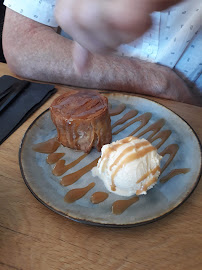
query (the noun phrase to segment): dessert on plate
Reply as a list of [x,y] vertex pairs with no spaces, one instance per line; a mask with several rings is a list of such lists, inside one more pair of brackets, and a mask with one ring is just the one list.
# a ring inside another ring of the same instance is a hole
[[146,194],[148,190],[152,188],[156,183],[160,174],[160,160],[163,158],[157,153],[157,149],[148,141],[144,139],[140,139],[136,137],[130,136],[118,141],[103,146],[101,152],[101,157],[98,162],[97,166],[92,169],[93,176],[97,176],[102,179],[106,187],[109,191],[117,194],[123,196],[128,196]]
[[111,126],[111,122],[109,113],[108,108],[108,101],[106,97],[101,95],[95,91],[86,91],[80,90],[78,91],[74,91],[63,94],[54,100],[50,107],[51,115],[52,120],[56,127],[58,136],[58,140],[62,145],[73,149],[80,150],[89,153],[92,147],[96,147],[99,152],[103,145],[111,142],[112,137]]

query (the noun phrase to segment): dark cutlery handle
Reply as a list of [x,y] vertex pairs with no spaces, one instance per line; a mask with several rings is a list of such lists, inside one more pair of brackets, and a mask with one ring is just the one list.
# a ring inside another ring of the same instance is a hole
[[25,81],[19,81],[15,83],[6,91],[7,93],[2,99],[1,97],[0,104],[0,113],[10,104],[16,99],[19,94],[27,88],[30,83],[31,82]]

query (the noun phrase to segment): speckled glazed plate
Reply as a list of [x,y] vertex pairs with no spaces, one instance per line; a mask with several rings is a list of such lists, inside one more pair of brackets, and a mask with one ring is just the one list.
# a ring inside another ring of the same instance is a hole
[[[147,99],[128,95],[118,94],[106,94],[112,107],[111,111],[115,113],[116,109],[123,108],[121,104],[125,104],[125,109],[117,115],[111,116],[112,125],[120,119],[127,113],[132,110],[137,110],[137,115],[128,120],[124,123],[113,128],[113,133],[118,133],[113,136],[113,141],[126,137],[133,132],[135,136],[140,137],[149,138],[153,145],[158,146],[158,152],[164,154],[161,164],[161,169],[168,165],[161,175],[156,185],[145,195],[139,196],[139,200],[126,209],[122,214],[118,215],[113,214],[112,209],[112,205],[115,201],[128,199],[128,198],[109,193],[109,197],[101,203],[97,204],[93,204],[90,200],[91,195],[98,191],[107,192],[102,181],[92,175],[91,171],[87,172],[77,181],[74,184],[64,187],[60,183],[62,177],[77,171],[96,159],[100,154],[94,148],[86,157],[64,174],[61,176],[53,176],[52,171],[55,165],[50,165],[46,162],[47,154],[38,153],[32,150],[32,145],[46,141],[56,136],[56,129],[51,120],[49,109],[43,113],[30,125],[23,138],[19,153],[19,159],[21,171],[25,182],[27,186],[34,196],[44,205],[55,212],[73,220],[89,224],[108,226],[134,226],[154,221],[170,213],[187,199],[196,187],[201,174],[201,147],[198,139],[195,133],[187,123],[177,115],[165,107],[157,103]],[[67,192],[73,189],[82,188],[90,184],[91,182],[95,182],[95,186],[84,196],[73,203],[68,203],[63,200]],[[65,154],[62,158],[68,164],[80,157],[84,153],[59,146],[56,152]],[[144,122],[145,113],[148,119],[148,123]],[[129,124],[125,129],[120,130],[125,124]],[[169,164],[169,161],[172,157],[173,159]]]

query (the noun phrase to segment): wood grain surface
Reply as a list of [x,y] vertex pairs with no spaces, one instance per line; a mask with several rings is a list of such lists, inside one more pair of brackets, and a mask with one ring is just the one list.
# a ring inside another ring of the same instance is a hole
[[[0,185],[1,189],[0,196],[0,269],[7,270],[36,270],[89,269],[116,270],[140,269],[146,270],[165,269],[202,270],[202,182],[200,181],[195,191],[187,201],[172,213],[160,220],[150,224],[128,229],[106,228],[85,225],[71,221],[51,211],[37,201],[29,191],[23,181],[18,164],[18,152],[20,143],[27,128],[37,116],[47,108],[56,96],[71,88],[57,85],[58,93],[48,101],[36,112],[13,134],[0,146]],[[166,106],[184,118],[192,127],[202,142],[202,108],[194,106],[156,98],[151,98]],[[0,76],[7,74],[14,76],[5,64],[0,64]]]

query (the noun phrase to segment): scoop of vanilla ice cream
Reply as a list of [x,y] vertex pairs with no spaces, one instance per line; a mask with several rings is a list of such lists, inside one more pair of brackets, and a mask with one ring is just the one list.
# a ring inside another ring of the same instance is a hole
[[140,139],[136,137],[131,136],[120,140],[103,146],[101,150],[101,157],[98,162],[97,166],[92,169],[93,176],[97,176],[102,179],[106,187],[109,191],[117,194],[122,196],[126,196],[146,194],[148,190],[152,188],[156,183],[160,174],[160,160],[163,158],[157,153],[157,149],[151,145],[151,143],[144,139]]

